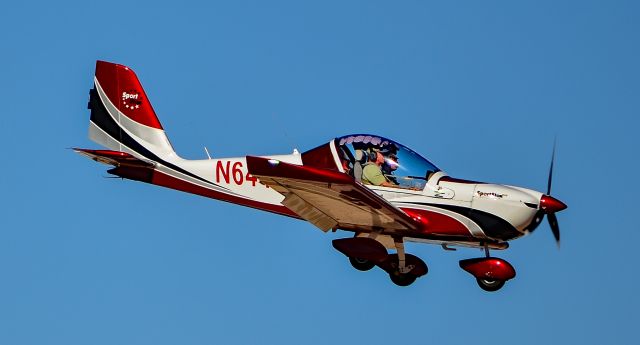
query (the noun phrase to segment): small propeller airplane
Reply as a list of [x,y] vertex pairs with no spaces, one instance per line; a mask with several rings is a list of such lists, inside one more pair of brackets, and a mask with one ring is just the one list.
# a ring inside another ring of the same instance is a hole
[[484,249],[484,257],[461,260],[459,266],[474,276],[479,286],[486,291],[496,291],[516,275],[514,267],[503,259],[490,256],[490,250],[508,249],[508,242],[533,232],[546,216],[558,245],[560,234],[556,213],[566,208],[565,204],[550,195],[555,147],[552,157],[546,194],[525,188],[465,180],[452,177],[409,148],[397,142],[377,135],[359,134],[342,136],[302,153],[294,150],[292,154],[192,160],[186,160],[176,154],[135,73],[127,66],[98,60],[88,106],[90,110],[89,138],[108,149],[73,149],[97,162],[113,166],[108,172],[119,177],[153,184],[307,221],[324,232],[339,230],[353,232],[353,237],[332,240],[333,247],[346,256],[355,269],[365,271],[378,267],[388,273],[392,282],[400,286],[407,286],[429,271],[423,260],[405,251],[404,242],[419,242],[438,245],[447,250],[463,247]]

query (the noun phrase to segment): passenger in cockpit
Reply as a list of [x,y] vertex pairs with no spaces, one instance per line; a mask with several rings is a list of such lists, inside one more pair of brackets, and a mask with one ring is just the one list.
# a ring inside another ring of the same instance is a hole
[[362,181],[364,184],[380,186],[391,187],[397,186],[389,181],[382,172],[381,167],[385,162],[385,158],[382,152],[376,149],[373,149],[372,156],[375,154],[375,161],[373,159],[364,166],[362,173]]

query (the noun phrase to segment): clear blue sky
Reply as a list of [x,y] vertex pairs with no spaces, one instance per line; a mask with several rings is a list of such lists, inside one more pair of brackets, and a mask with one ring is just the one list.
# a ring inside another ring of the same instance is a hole
[[[638,148],[640,79],[639,6],[635,1],[231,1],[226,4],[210,2],[10,2],[0,10],[1,66],[0,88],[2,144],[0,255],[0,344],[357,344],[636,343],[640,304],[638,269]],[[534,234],[511,243],[510,250],[494,253],[514,264],[519,275],[496,294],[480,291],[472,277],[458,267],[458,260],[482,255],[471,248],[447,253],[438,247],[412,244],[407,249],[427,261],[431,273],[406,289],[394,286],[382,271],[357,272],[330,242],[349,233],[325,234],[306,223],[140,183],[103,178],[106,168],[70,152],[67,147],[98,148],[86,138],[89,112],[86,108],[96,58],[126,64],[136,70],[175,148],[185,158],[203,158],[205,144],[214,156],[287,153],[295,147],[305,150],[350,132],[370,132],[393,138],[424,155],[452,176],[545,189],[553,137],[559,136],[553,193],[570,207],[559,215],[563,244],[558,251],[546,223]]]

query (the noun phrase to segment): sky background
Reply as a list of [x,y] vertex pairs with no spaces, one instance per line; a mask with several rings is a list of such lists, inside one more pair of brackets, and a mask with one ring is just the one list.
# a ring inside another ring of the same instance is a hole
[[[0,12],[0,81],[2,168],[0,179],[0,344],[470,344],[637,343],[640,304],[637,254],[640,230],[637,220],[640,87],[640,4],[636,1],[553,1],[328,1],[132,2],[7,2]],[[100,148],[87,138],[89,112],[86,108],[97,58],[127,65],[136,71],[177,152],[185,158],[205,158],[204,145],[216,157],[289,153],[294,147],[304,151],[343,134],[369,132],[392,138],[419,152],[452,176],[545,190],[553,140],[558,138],[553,194],[570,206],[559,215],[563,245],[558,251],[546,222],[532,235],[512,242],[510,250],[492,253],[513,263],[519,275],[496,294],[480,290],[472,276],[458,268],[458,260],[481,256],[481,251],[469,249],[447,252],[436,246],[409,244],[407,250],[425,260],[431,272],[406,289],[394,286],[380,269],[359,273],[331,245],[331,239],[351,236],[344,232],[325,234],[304,222],[137,182],[103,178],[108,168],[73,153],[69,147]]]

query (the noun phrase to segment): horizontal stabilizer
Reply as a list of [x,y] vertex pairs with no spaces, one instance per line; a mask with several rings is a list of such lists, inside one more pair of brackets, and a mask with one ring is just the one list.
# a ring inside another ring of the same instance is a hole
[[87,149],[73,148],[74,151],[91,159],[98,162],[109,165],[118,166],[116,167],[123,166],[148,167],[153,167],[153,163],[146,162],[131,155],[125,152],[116,151],[108,150],[97,150]]

